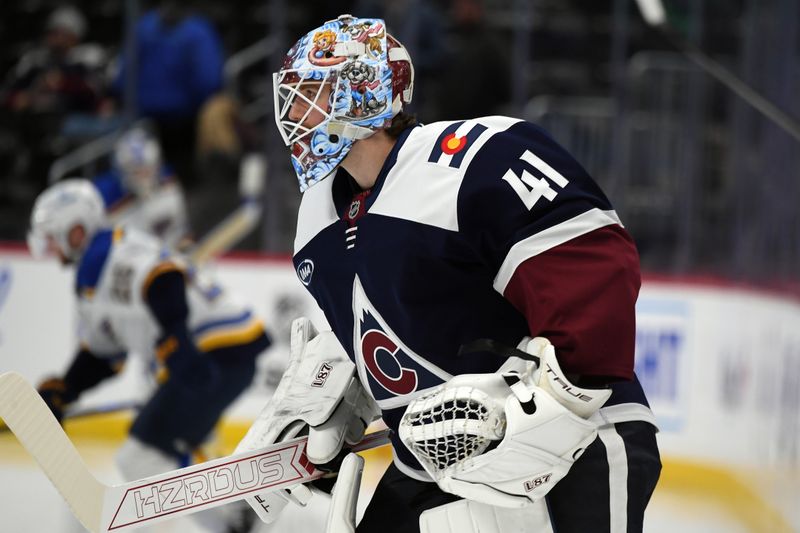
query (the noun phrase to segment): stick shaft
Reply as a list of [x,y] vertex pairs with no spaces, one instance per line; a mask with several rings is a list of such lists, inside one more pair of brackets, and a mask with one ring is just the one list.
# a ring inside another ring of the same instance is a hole
[[[79,520],[90,531],[103,533],[135,528],[211,508],[216,506],[317,479],[322,475],[305,456],[307,436],[218,459],[115,486],[108,486],[98,481],[91,473],[74,446],[35,389],[19,373],[0,373],[0,415],[20,442],[35,459]],[[389,443],[390,430],[385,430],[368,435],[351,449],[357,451],[370,449]]]
[[[63,422],[100,415],[109,414],[141,408],[141,403],[134,401],[125,401],[92,407],[88,407],[74,410],[67,410],[63,418]],[[11,432],[11,429],[0,419],[0,434]]]
[[[216,459],[110,488],[104,504],[102,532],[132,529],[208,509],[221,505],[315,480],[321,477],[324,473],[316,469],[304,455],[308,437],[301,437],[255,450]],[[359,451],[374,448],[388,443],[390,429],[368,435],[352,448]]]
[[20,375],[12,372],[0,374],[0,415],[23,446],[34,458],[68,504],[73,513],[84,526],[91,531],[98,531],[105,487],[92,475],[75,448],[36,390]]
[[720,63],[712,58],[691,42],[681,37],[675,32],[669,29],[662,29],[672,44],[703,70],[736,94],[750,105],[796,140],[800,142],[800,122],[763,95]]
[[229,250],[247,235],[257,224],[261,215],[261,207],[257,203],[249,201],[244,203],[215,227],[210,230],[208,234],[192,248],[189,254],[194,263],[203,263]]

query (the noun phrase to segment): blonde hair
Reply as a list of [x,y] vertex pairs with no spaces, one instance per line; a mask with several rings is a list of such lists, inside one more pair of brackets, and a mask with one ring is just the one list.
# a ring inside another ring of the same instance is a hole
[[336,33],[329,29],[327,29],[316,33],[313,37],[313,43],[318,46],[321,40],[326,39],[332,44],[336,42]]

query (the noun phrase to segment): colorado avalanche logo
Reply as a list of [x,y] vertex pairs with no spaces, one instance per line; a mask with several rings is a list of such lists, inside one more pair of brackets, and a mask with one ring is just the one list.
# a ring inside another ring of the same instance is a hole
[[[364,364],[369,372],[376,381],[389,392],[398,395],[406,395],[416,391],[418,384],[418,376],[415,370],[401,366],[398,360],[400,349],[395,342],[382,331],[378,329],[370,329],[361,336],[361,348]],[[383,352],[384,365],[379,364],[378,360]]]
[[408,404],[412,399],[428,389],[450,379],[451,375],[409,349],[389,327],[367,297],[357,276],[354,282],[353,296],[354,324],[354,345],[358,370],[362,383],[366,385],[381,408],[393,408]]

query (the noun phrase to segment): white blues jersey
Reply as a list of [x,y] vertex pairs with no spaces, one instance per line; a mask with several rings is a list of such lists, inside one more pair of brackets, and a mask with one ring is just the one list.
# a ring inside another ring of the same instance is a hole
[[139,229],[157,237],[174,250],[183,239],[189,238],[190,230],[185,199],[182,187],[172,176],[169,170],[165,168],[161,173],[156,189],[146,197],[140,197],[126,190],[118,172],[114,168],[92,180],[103,198],[110,221],[115,225]]
[[[343,170],[305,191],[299,213],[294,259],[298,276],[322,308],[335,334],[357,365],[360,378],[382,409],[385,422],[395,429],[410,399],[458,374],[494,372],[503,362],[496,354],[463,350],[483,338],[515,347],[524,336],[545,336],[552,341],[566,373],[618,379],[608,413],[619,419],[653,419],[633,370],[635,327],[634,306],[640,283],[637,249],[603,192],[578,163],[541,129],[529,123],[506,117],[488,117],[474,120],[436,123],[409,129],[400,136],[371,191],[354,191],[353,181]],[[420,467],[399,441],[395,447],[395,462],[406,474],[425,479]]]
[[[117,227],[113,230],[104,230],[95,235],[83,256],[77,272],[78,305],[80,324],[80,339],[85,348],[98,357],[108,357],[130,352],[152,358],[155,342],[162,333],[145,300],[145,294],[150,283],[158,274],[175,267],[180,261],[159,241],[146,233],[130,228]],[[202,280],[197,273],[189,271],[185,274],[187,279],[188,327],[199,350],[207,351],[240,343],[244,339],[253,339],[263,332],[263,323],[249,309],[212,281]]]

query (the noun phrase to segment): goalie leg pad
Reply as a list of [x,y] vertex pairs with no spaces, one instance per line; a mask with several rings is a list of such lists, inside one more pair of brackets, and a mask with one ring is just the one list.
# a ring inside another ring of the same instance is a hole
[[510,509],[493,506],[469,500],[461,500],[427,510],[422,513],[419,520],[420,533],[517,533],[523,531],[534,531],[538,533],[554,533],[545,501],[543,500],[521,509]]

